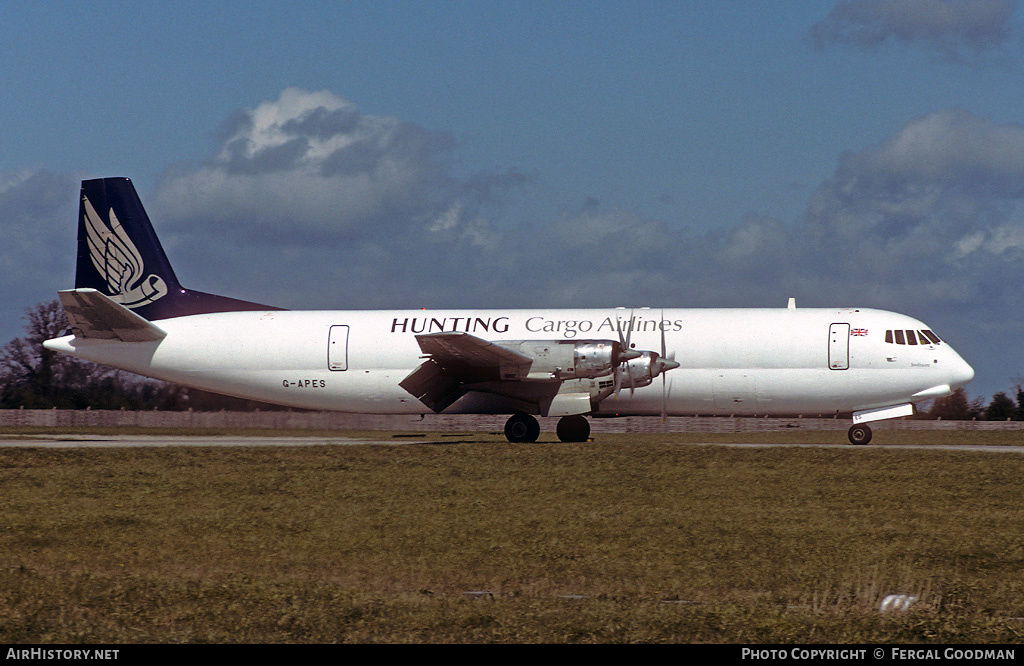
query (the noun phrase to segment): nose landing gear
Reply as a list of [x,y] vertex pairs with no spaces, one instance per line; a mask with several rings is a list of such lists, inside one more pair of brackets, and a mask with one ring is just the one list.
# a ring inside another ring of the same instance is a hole
[[850,442],[855,445],[866,445],[872,440],[872,431],[870,427],[866,425],[853,425],[848,432],[848,437]]

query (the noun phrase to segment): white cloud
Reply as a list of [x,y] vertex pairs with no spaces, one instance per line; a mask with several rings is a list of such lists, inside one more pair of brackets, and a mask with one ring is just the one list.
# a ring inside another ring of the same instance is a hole
[[[691,234],[619,206],[605,206],[594,200],[531,224],[495,224],[483,211],[497,211],[494,195],[523,180],[516,172],[457,177],[449,164],[450,137],[396,119],[362,115],[350,102],[330,93],[287,89],[279,99],[236,114],[225,127],[217,154],[196,169],[165,179],[158,196],[187,255],[205,265],[231,266],[246,287],[277,291],[284,306],[388,307],[413,305],[558,306],[618,304],[765,305],[792,295],[807,299],[897,307],[908,292],[934,303],[943,292],[968,300],[992,279],[978,254],[1017,262],[1021,237],[1013,220],[1024,196],[1024,126],[996,123],[955,108],[913,119],[885,142],[840,156],[834,175],[817,188],[802,219],[785,222],[752,214],[740,221],[726,221],[713,233]],[[248,291],[239,297],[268,301]]]
[[984,232],[979,231],[967,235],[955,241],[953,245],[954,251],[954,257],[958,259],[965,257],[975,252],[981,248],[985,242],[986,236]]
[[817,190],[809,209],[809,218],[820,231],[848,240],[878,238],[889,243],[914,237],[916,242],[930,244],[929,238],[949,243],[977,229],[1002,223],[1024,197],[1024,127],[1014,124],[1000,125],[958,109],[939,111],[913,120],[889,140],[860,152],[842,155],[834,176]]
[[897,43],[905,46],[922,47],[937,53],[950,60],[958,60],[999,47],[1008,41],[1012,33],[1011,17],[1015,9],[1014,0],[847,0],[837,3],[826,19],[816,24],[809,33],[819,49],[832,44],[846,44],[868,49],[889,43]]
[[156,205],[169,219],[214,221],[230,233],[248,233],[272,243],[321,243],[381,234],[417,233],[436,228],[439,219],[465,224],[464,233],[454,235],[482,240],[488,234],[479,210],[497,191],[522,181],[514,174],[476,174],[464,180],[452,174],[450,154],[456,143],[448,133],[429,130],[396,118],[362,114],[354,104],[328,91],[313,92],[289,87],[276,99],[235,113],[221,132],[222,143],[215,154],[199,167],[170,175],[160,184]]

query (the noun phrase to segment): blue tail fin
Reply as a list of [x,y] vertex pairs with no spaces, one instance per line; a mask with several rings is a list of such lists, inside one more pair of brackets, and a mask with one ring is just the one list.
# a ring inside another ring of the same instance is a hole
[[278,308],[181,288],[131,181],[126,178],[106,178],[82,181],[78,231],[78,251],[75,287],[94,288],[147,320],[157,320],[188,315],[232,311],[274,310]]

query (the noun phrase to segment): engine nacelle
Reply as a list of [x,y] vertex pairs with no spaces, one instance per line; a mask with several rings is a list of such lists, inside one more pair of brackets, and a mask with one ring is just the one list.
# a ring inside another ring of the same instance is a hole
[[610,374],[622,361],[624,357],[632,356],[634,352],[623,355],[620,343],[609,340],[555,340],[529,341],[496,341],[495,343],[534,359],[529,371],[529,378],[538,378],[566,380],[596,378]]
[[[679,363],[673,360],[665,358],[653,351],[644,351],[639,353],[638,357],[626,360],[619,366],[617,381],[617,389],[629,388],[631,390],[648,386],[653,383],[654,379],[665,372],[680,367]],[[602,399],[611,393],[601,395]]]
[[651,384],[656,376],[660,373],[660,369],[656,363],[658,356],[655,352],[644,351],[639,358],[635,358],[622,364],[621,373],[621,387],[634,389],[647,386]]

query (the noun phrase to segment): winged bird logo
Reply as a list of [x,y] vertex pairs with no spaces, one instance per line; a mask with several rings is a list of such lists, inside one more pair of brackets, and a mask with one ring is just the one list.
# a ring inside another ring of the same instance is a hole
[[86,233],[91,261],[106,285],[111,299],[128,308],[137,308],[154,302],[168,293],[168,288],[164,280],[156,274],[145,275],[144,262],[138,249],[126,233],[112,207],[109,213],[109,222],[104,221],[98,214],[87,197],[83,197]]

